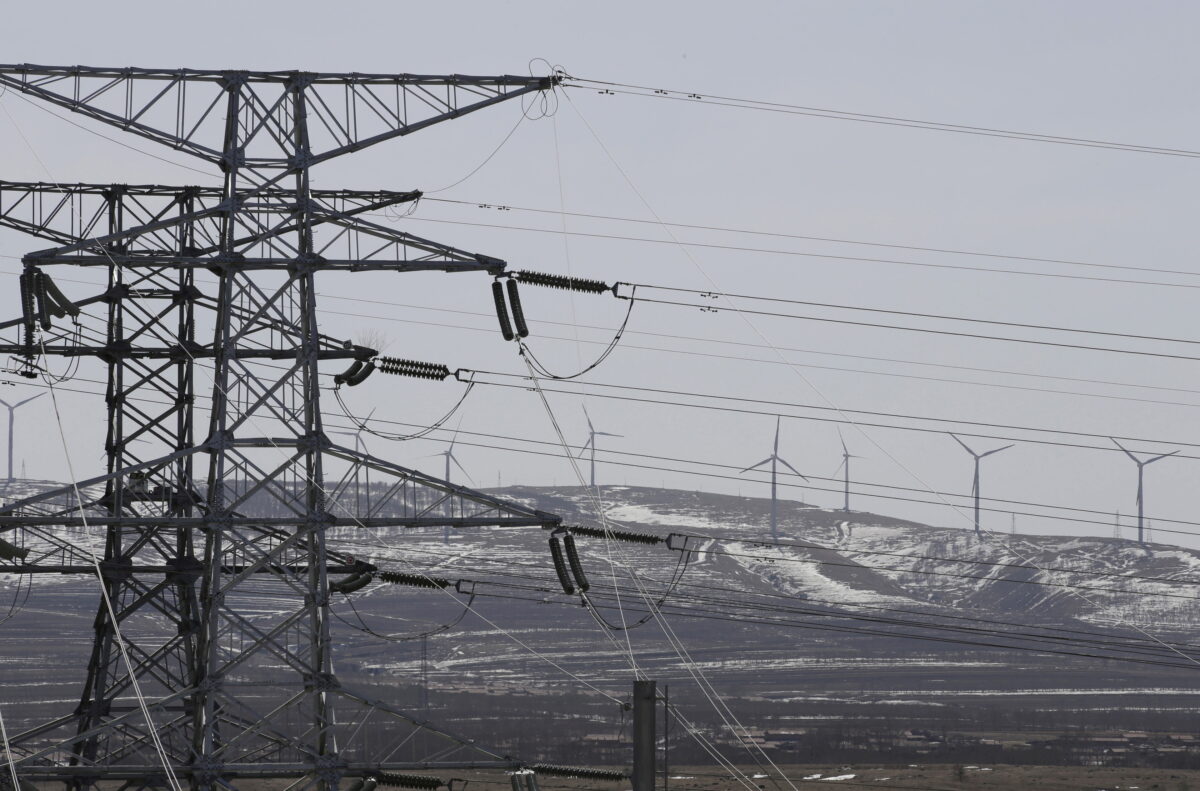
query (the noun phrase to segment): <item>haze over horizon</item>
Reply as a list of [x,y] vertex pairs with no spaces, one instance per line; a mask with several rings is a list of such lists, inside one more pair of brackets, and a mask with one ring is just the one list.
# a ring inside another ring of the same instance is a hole
[[[1199,57],[1186,37],[1199,11],[1176,3],[969,6],[934,2],[896,8],[869,3],[764,4],[750,10],[713,4],[616,5],[602,15],[550,4],[470,5],[467,11],[352,4],[314,24],[318,4],[212,5],[218,12],[189,18],[186,37],[156,3],[125,3],[122,24],[95,36],[112,12],[81,5],[65,29],[52,6],[11,8],[4,60],[19,63],[524,74],[558,64],[573,77],[667,89],[670,101],[587,86],[561,89],[553,116],[523,121],[516,105],[484,111],[326,166],[314,186],[427,190],[413,216],[391,220],[403,230],[503,258],[515,269],[844,305],[1190,340],[1196,201],[1189,158],[726,107],[720,99],[688,100],[688,93],[1188,150],[1197,110],[1185,101]],[[940,327],[945,323],[737,300],[716,313],[649,303],[635,304],[624,341],[585,381],[934,418],[1072,430],[1097,435],[1068,441],[1107,447],[1106,435],[1163,440],[1129,447],[1163,452],[1196,441],[1186,420],[1199,405],[1194,360],[1106,353],[739,314],[737,308]],[[584,444],[584,402],[599,429],[624,436],[602,439],[598,477],[604,482],[764,495],[764,478],[736,473],[769,453],[776,412],[826,419],[830,410],[736,403],[751,413],[687,409],[602,396],[695,400],[579,385],[585,396],[547,394],[570,443]],[[499,339],[486,282],[464,276],[355,274],[328,278],[322,330],[337,337],[383,336],[386,354],[505,374],[526,373],[514,347]],[[181,155],[62,112],[63,120],[11,93],[0,97],[0,159],[5,180],[216,184],[219,177]],[[983,496],[1122,513],[1130,537],[1136,478],[1133,464],[1119,452],[1038,445],[1035,433],[975,428],[980,433],[1028,440],[983,462]],[[527,390],[479,386],[463,404],[458,457],[476,483],[565,484],[575,479],[539,400]],[[967,495],[971,484],[971,460],[947,435],[842,425],[860,481]],[[525,287],[533,350],[552,371],[570,371],[593,360],[624,318],[625,301]],[[462,386],[377,376],[344,393],[349,409],[401,434],[438,418],[462,394]],[[785,418],[780,454],[813,480],[804,499],[829,508],[841,503],[834,472],[842,452],[833,423]],[[58,393],[70,451],[80,478],[101,469],[103,403],[96,369],[85,367]],[[1159,540],[1197,547],[1194,526],[1169,535],[1161,519],[1192,521],[1192,459],[1179,458],[1147,468],[1147,509]],[[20,412],[17,468],[46,479],[67,478],[49,398]],[[934,524],[970,527],[969,498],[932,504],[870,499],[856,486],[856,508]],[[457,416],[445,431],[403,444],[368,438],[373,453],[435,474]],[[1003,259],[658,225],[657,219],[689,225],[1051,259]],[[1110,536],[1111,524],[1084,524],[1020,516],[1019,531]],[[0,270],[13,284],[21,255],[46,244],[0,230]],[[1039,277],[856,260],[847,257],[1052,274]],[[1129,345],[1192,356],[1188,343],[1138,342]],[[1044,331],[988,327],[982,333],[1044,339]],[[3,392],[22,398],[38,390],[9,375]],[[1007,533],[1008,514],[984,513],[986,527]],[[619,453],[711,462],[733,469],[694,466]],[[253,45],[225,32],[231,24],[258,31]],[[76,297],[92,291],[64,275],[63,287]],[[857,423],[913,423],[851,413]],[[329,398],[330,427],[349,424]],[[525,438],[542,445],[477,437],[468,432]],[[641,219],[636,225],[556,212]],[[1088,346],[1127,343],[1080,335]],[[1169,282],[1171,287],[1116,282],[1112,279]],[[975,439],[985,449],[1008,441]]]

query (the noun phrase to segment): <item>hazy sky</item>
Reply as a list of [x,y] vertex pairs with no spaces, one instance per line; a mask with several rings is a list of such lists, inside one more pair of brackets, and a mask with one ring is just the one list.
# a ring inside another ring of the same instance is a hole
[[[469,202],[464,206],[427,201],[398,228],[508,260],[514,268],[834,303],[1192,339],[1197,290],[851,261],[846,256],[1198,284],[1197,278],[694,230],[673,230],[682,241],[819,254],[801,256],[628,241],[484,227],[480,223],[561,231],[558,215],[476,209],[477,202],[813,236],[1195,272],[1198,161],[1190,159],[920,130],[574,90],[552,118],[524,122],[478,173],[436,196]],[[1195,94],[1200,61],[1192,39],[1200,17],[1193,3],[875,2],[775,3],[205,3],[23,4],[6,9],[2,60],[11,63],[525,75],[540,57],[579,77],[815,107],[1167,147],[1198,148]],[[644,304],[633,311],[626,343],[586,381],[1195,443],[1200,383],[1193,361],[1067,350]],[[384,334],[388,354],[492,371],[524,372],[515,348],[496,333],[486,276],[363,275],[329,280],[324,295],[395,304],[326,300],[322,328],[334,335]],[[0,98],[0,179],[141,183],[217,183],[66,124],[10,93]],[[461,180],[487,158],[520,118],[518,103],[508,103],[315,170],[315,186],[436,190]],[[774,418],[608,400],[597,387],[587,402],[597,428],[616,433],[601,448],[746,466],[769,454]],[[986,495],[1127,513],[1134,511],[1135,467],[1119,453],[1024,444],[985,461]],[[843,427],[864,481],[966,493],[970,487],[970,458],[947,436]],[[555,370],[571,370],[596,355],[611,332],[540,322],[617,327],[626,304],[612,299],[525,288],[536,354]],[[384,419],[430,423],[461,393],[461,386],[376,376],[347,394],[352,408]],[[554,441],[548,418],[533,392],[480,387],[464,404],[461,429]],[[462,445],[458,457],[478,485],[573,483],[573,472],[562,460]],[[784,420],[782,453],[803,473],[829,477],[841,451],[832,423]],[[1148,513],[1161,519],[1191,519],[1196,461],[1171,459],[1148,471]],[[22,412],[17,450],[33,477],[66,477],[45,397]],[[102,470],[103,404],[99,397],[63,393],[75,466],[83,475]],[[600,481],[765,495],[764,484],[603,465]],[[970,511],[860,498],[855,507],[964,527]],[[21,254],[47,245],[6,231],[0,237],[8,317],[18,311],[15,280]],[[370,439],[373,453],[436,472],[438,440],[394,443]],[[672,240],[657,226],[567,218],[567,231]],[[572,443],[585,439],[580,397],[550,395]],[[1020,529],[1110,535],[1112,527],[1021,519]],[[132,138],[128,141],[172,162],[197,163]],[[1188,344],[1142,344],[1138,347],[1192,356]],[[840,493],[807,491],[806,501],[840,505]],[[994,369],[1061,379],[961,370],[914,363]],[[1017,388],[1043,388],[1133,399],[1099,398]],[[991,514],[986,525],[1007,531],[1008,515]],[[4,398],[37,392],[16,380]],[[513,445],[463,434],[459,442]],[[1157,386],[1151,390],[1067,378]],[[1158,540],[1199,543],[1156,530]]]

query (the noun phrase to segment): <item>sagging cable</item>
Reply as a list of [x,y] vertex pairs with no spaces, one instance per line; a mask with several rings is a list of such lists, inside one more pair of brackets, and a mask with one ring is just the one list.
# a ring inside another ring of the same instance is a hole
[[582,767],[578,767],[539,763],[528,767],[536,774],[545,776],[610,781],[619,781],[627,779],[629,775],[621,771]]
[[667,540],[656,535],[634,531],[581,526],[572,526],[567,529],[573,534],[596,538],[617,540],[626,542],[647,544],[651,545],[663,543]]
[[590,590],[590,585],[584,572],[580,559],[574,538],[569,532],[563,538],[563,545],[568,563],[573,576],[578,588],[581,593],[586,593]]
[[514,274],[515,279],[522,283],[587,293],[594,293],[598,294],[610,291],[615,292],[615,286],[610,286],[602,281],[521,270]]
[[[458,400],[449,411],[432,424],[412,433],[402,435],[382,432],[370,427],[366,421],[355,416],[350,412],[343,399],[339,388],[335,387],[332,391],[342,412],[358,429],[385,440],[401,442],[424,437],[442,428],[447,421],[458,411],[474,387],[474,374],[470,372],[470,377],[464,380],[460,375],[465,372],[461,370],[455,373],[455,377],[460,381],[464,381],[467,386]],[[431,376],[422,376],[418,378],[439,378]]]
[[512,341],[515,337],[509,316],[507,306],[505,300],[504,289],[498,279],[492,282],[492,289],[496,312],[502,335],[505,341]]
[[553,563],[557,577],[564,592],[568,595],[573,595],[575,592],[575,588],[568,573],[563,553],[562,545],[558,536],[558,530],[549,538],[549,545]]
[[569,380],[577,378],[593,370],[603,363],[619,345],[629,323],[634,305],[636,300],[631,297],[628,301],[629,302],[625,316],[610,342],[597,358],[586,367],[574,373],[568,374],[557,374],[551,371],[539,360],[526,343],[521,342],[520,347],[521,354],[528,360],[532,368],[540,375],[548,379],[561,380]]
[[377,357],[379,370],[386,374],[433,380],[444,380],[452,375],[451,371],[443,364],[388,357]]

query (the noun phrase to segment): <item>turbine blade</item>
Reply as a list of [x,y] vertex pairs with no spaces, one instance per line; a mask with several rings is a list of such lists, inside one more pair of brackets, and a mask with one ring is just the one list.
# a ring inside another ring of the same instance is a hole
[[594,432],[594,428],[591,419],[590,421],[590,416],[586,408],[586,405],[582,405],[583,410],[585,414],[585,418],[587,422],[590,431]]
[[980,454],[980,458],[982,458],[1012,447],[1016,444],[1015,443],[988,451],[982,454]]
[[1148,464],[1176,454],[1180,452],[1178,449],[1169,453],[1158,455],[1147,460],[1142,464]]
[[836,427],[837,432],[843,451],[844,456],[848,456],[848,450],[841,431],[840,427]]
[[953,433],[948,432],[951,437],[959,444],[969,453],[973,456],[975,455],[974,451],[961,440],[958,436]]
[[771,461],[776,457],[770,456],[765,459],[740,471],[742,473],[746,472],[761,466]]
[[466,477],[473,487],[475,483],[470,475],[462,465],[458,462],[457,458],[452,455],[449,457],[458,468]]
[[1140,463],[1136,456],[1115,439],[1111,437],[1109,439],[1130,458],[1134,461],[1140,465]]
[[44,393],[38,393],[38,394],[19,402],[13,406],[14,409],[23,405],[44,395]]
[[805,476],[797,470],[785,460],[781,458],[777,457],[776,458],[779,462],[785,466],[795,474],[800,477],[806,481],[808,481],[807,477]]

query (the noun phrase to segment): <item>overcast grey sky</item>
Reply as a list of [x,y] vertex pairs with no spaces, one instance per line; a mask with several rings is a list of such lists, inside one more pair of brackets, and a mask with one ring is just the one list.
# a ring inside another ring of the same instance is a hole
[[[525,73],[541,57],[579,77],[824,108],[1178,148],[1196,148],[1197,8],[1191,3],[1029,2],[841,2],[766,3],[207,3],[24,4],[6,9],[1,60],[11,63],[478,74]],[[900,128],[573,89],[552,118],[524,122],[478,173],[435,197],[765,231],[1196,272],[1196,160]],[[960,339],[641,304],[631,319],[632,335],[589,381],[1189,442],[1200,441],[1197,363]],[[483,227],[487,224],[561,230],[558,216],[425,202],[397,228],[505,259],[517,268],[817,301],[1184,338],[1194,338],[1194,290],[856,262],[842,259],[675,246]],[[494,329],[487,277],[364,275],[330,280],[325,294],[408,306],[327,300],[323,328],[333,335],[383,332],[391,355],[518,374],[524,366]],[[0,179],[195,184],[205,177],[90,135],[10,94],[0,98]],[[340,160],[314,172],[315,186],[435,190],[460,180],[488,157],[520,117],[514,102]],[[598,428],[625,435],[602,448],[748,466],[769,453],[774,419],[591,398],[586,402]],[[986,495],[1128,513],[1134,511],[1134,465],[1118,453],[1050,448],[1026,443],[985,461]],[[843,428],[864,480],[965,493],[970,487],[970,459],[948,436]],[[679,240],[822,254],[1096,275],[1080,267],[677,229]],[[353,409],[385,419],[430,423],[459,395],[462,386],[376,376],[347,395]],[[552,441],[555,436],[534,393],[481,387],[465,402],[461,429]],[[478,485],[573,483],[566,461],[464,446],[458,456]],[[531,320],[617,327],[625,305],[616,300],[525,288]],[[788,419],[783,426],[783,455],[804,473],[828,477],[838,464],[840,447],[832,424]],[[1193,519],[1195,460],[1167,460],[1148,471],[1148,512],[1160,518]],[[43,398],[22,413],[18,453],[34,477],[66,477]],[[73,456],[81,473],[102,469],[102,399],[64,393]],[[549,367],[568,371],[603,347],[543,337],[607,340],[611,332],[536,323],[531,345]],[[600,481],[764,495],[764,484],[604,466]],[[858,498],[861,509],[966,527],[968,511]],[[369,442],[373,453],[436,472],[439,441]],[[46,245],[3,231],[0,240],[8,316],[18,311],[14,278],[21,254]],[[569,231],[671,240],[661,227],[567,218]],[[1151,390],[866,360],[862,356],[1175,388]],[[580,398],[552,394],[552,404],[574,443],[585,438]],[[1021,519],[1021,530],[1109,535],[1112,528]],[[1186,406],[1020,390],[1014,385],[1182,403]],[[808,490],[805,500],[834,507],[841,495]],[[196,166],[176,153],[129,139],[159,157]],[[653,347],[725,355],[723,359],[634,348]],[[18,381],[2,393],[20,398],[36,391]],[[987,525],[1007,531],[1007,515],[988,515]],[[1200,285],[1189,275],[1144,278]],[[611,162],[586,125],[590,124],[622,170]]]

